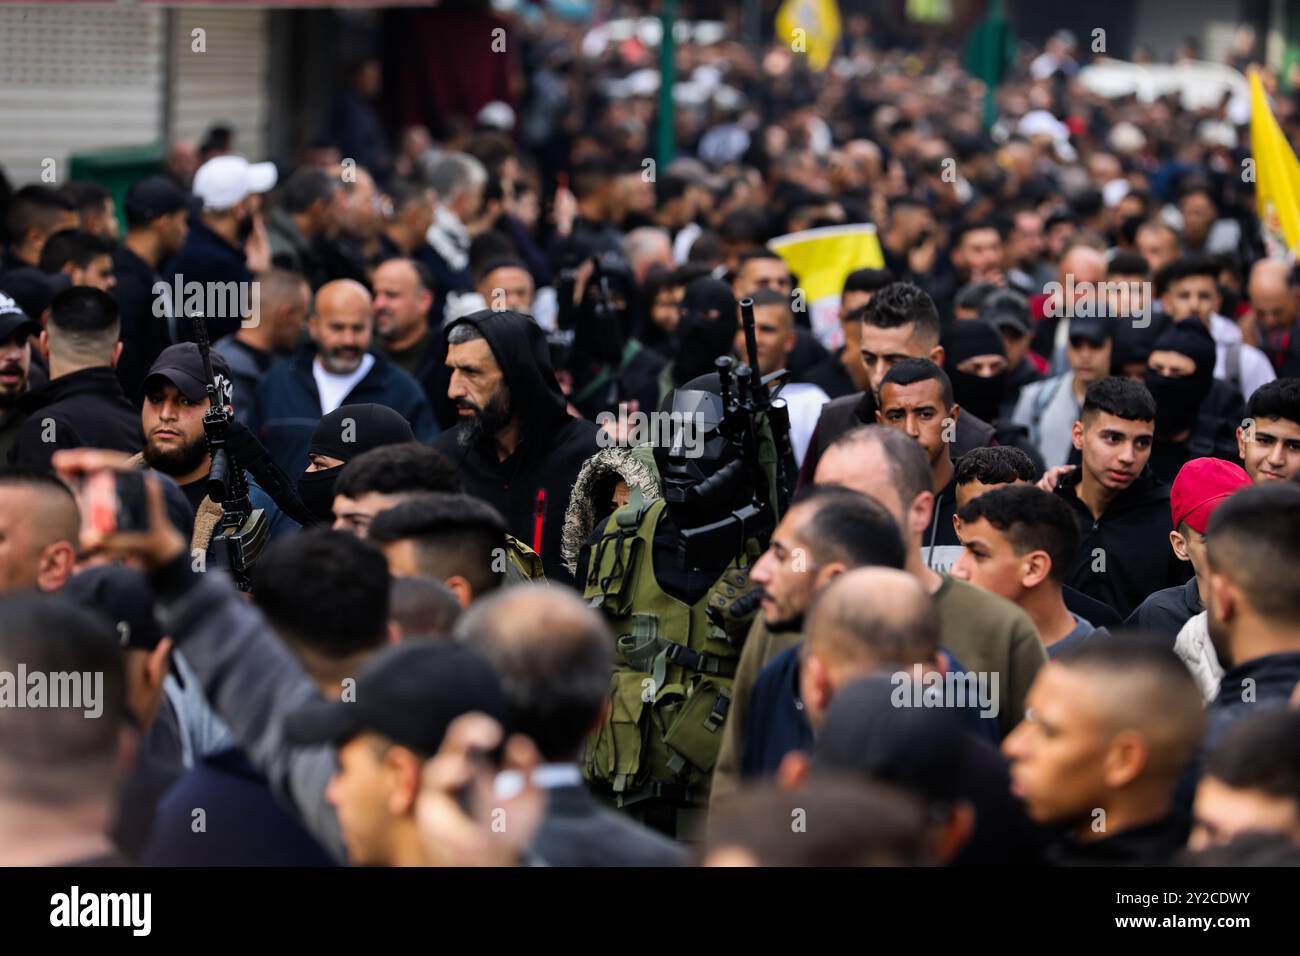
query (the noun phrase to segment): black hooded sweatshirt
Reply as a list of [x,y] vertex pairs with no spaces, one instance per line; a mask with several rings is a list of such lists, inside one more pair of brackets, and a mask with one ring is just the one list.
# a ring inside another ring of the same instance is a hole
[[572,583],[561,556],[561,534],[571,489],[584,462],[598,450],[596,425],[568,414],[567,403],[552,370],[544,331],[530,318],[517,312],[483,310],[449,324],[444,334],[464,322],[472,325],[484,336],[502,372],[519,420],[519,444],[508,458],[499,461],[494,436],[484,436],[468,447],[459,441],[464,424],[438,435],[431,444],[458,464],[466,492],[487,501],[504,515],[509,533],[539,552],[548,579]]
[[1179,561],[1168,542],[1171,529],[1170,486],[1158,481],[1149,467],[1114,499],[1100,518],[1094,519],[1088,507],[1075,493],[1081,477],[1081,468],[1061,478],[1055,491],[1074,510],[1080,526],[1081,536],[1078,551],[1067,569],[1066,584],[1107,605],[1125,618],[1153,592],[1185,583],[1192,573],[1190,563]]

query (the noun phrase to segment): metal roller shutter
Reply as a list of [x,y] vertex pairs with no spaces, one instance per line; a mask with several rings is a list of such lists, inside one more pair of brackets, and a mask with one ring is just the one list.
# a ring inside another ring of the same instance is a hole
[[0,164],[14,185],[40,181],[43,159],[54,159],[57,183],[66,182],[68,154],[96,148],[155,143],[162,138],[164,12],[155,8],[129,7],[94,8],[56,6],[46,7],[0,7],[0,114],[4,119],[0,145]]
[[[268,50],[268,12],[259,8],[226,10],[179,8],[173,12],[173,92],[169,138],[198,140],[213,122],[226,122],[235,129],[235,151],[257,161],[265,156],[266,146]],[[205,30],[206,52],[193,52],[194,29]]]

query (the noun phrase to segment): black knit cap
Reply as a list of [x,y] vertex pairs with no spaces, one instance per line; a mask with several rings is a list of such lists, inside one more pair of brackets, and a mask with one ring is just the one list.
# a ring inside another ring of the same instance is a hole
[[949,330],[944,340],[945,358],[945,365],[951,368],[972,357],[983,355],[1006,355],[1005,342],[1000,332],[989,321],[978,320],[958,320]]

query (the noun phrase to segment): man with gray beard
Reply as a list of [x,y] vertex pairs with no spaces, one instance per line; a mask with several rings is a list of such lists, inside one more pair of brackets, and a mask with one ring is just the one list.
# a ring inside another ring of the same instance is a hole
[[456,405],[460,421],[454,430],[440,434],[432,444],[458,464],[466,492],[489,502],[506,518],[508,532],[540,554],[548,580],[572,581],[561,555],[561,532],[571,490],[582,464],[598,450],[596,425],[568,414],[567,403],[551,367],[544,331],[530,318],[518,312],[482,310],[451,323],[447,329],[447,367],[452,371],[447,395]]

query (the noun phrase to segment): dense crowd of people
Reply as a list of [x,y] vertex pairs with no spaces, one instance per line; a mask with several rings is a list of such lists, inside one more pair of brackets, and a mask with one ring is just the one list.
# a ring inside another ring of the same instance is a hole
[[[1103,99],[1077,81],[1083,54],[1068,34],[1022,54],[997,93],[997,122],[981,126],[983,88],[949,51],[884,44],[866,20],[851,15],[831,70],[815,74],[787,46],[680,45],[674,159],[655,169],[657,72],[640,44],[584,48],[574,26],[549,19],[515,30],[524,93],[441,124],[386,130],[376,106],[383,70],[358,62],[316,139],[290,163],[248,162],[229,128],[171,148],[164,168],[115,197],[95,183],[27,184],[3,192],[0,336],[0,861],[13,865],[951,865],[1300,864],[1300,272],[1273,251],[1240,162],[1251,155],[1247,128],[1227,107],[1187,110],[1173,97]],[[881,253],[844,276],[837,324],[816,324],[774,237],[873,222]],[[733,423],[763,379],[776,397],[743,434]],[[1296,102],[1272,89],[1283,129],[1295,132]],[[227,567],[234,536],[255,560]],[[752,307],[752,353],[739,303]],[[76,703],[59,696],[85,675]]]

